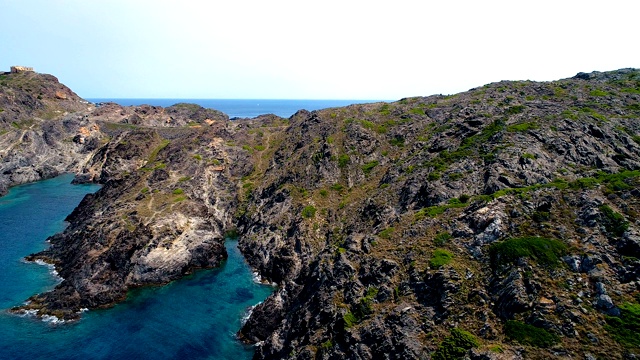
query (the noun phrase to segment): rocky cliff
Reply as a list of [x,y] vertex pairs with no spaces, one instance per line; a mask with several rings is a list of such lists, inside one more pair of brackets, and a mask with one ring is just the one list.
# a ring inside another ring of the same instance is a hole
[[[216,266],[224,256],[224,231],[238,231],[242,253],[265,280],[279,284],[278,290],[254,311],[238,335],[247,342],[258,343],[255,358],[467,358],[480,359],[525,358],[634,358],[640,354],[637,332],[640,326],[640,222],[640,70],[626,69],[604,73],[586,73],[554,82],[498,82],[455,95],[408,98],[392,103],[364,104],[312,112],[300,111],[289,119],[271,116],[231,121],[224,114],[184,103],[168,108],[87,104],[47,76],[35,74],[43,84],[42,100],[17,85],[13,74],[1,79],[4,130],[2,176],[4,186],[45,177],[59,171],[75,171],[78,180],[103,182],[102,190],[87,197],[69,217],[70,228],[50,239],[52,248],[31,257],[54,263],[64,280],[53,292],[34,296],[26,307],[72,319],[81,308],[108,306],[122,298],[131,287],[168,282],[198,267]],[[64,111],[49,119],[42,114],[64,106]]]

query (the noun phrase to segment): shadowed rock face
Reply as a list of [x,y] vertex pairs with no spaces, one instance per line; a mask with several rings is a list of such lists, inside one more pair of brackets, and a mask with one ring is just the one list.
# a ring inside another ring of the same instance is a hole
[[[254,311],[238,335],[247,342],[258,342],[255,358],[379,358],[424,358],[434,353],[453,328],[462,328],[477,337],[481,347],[467,352],[470,358],[593,356],[616,357],[639,352],[603,328],[610,315],[623,316],[620,305],[637,303],[640,249],[637,214],[640,209],[640,73],[632,68],[613,72],[585,74],[554,82],[499,82],[456,95],[409,98],[392,103],[365,104],[310,112],[302,110],[287,120],[272,115],[230,122],[225,114],[183,103],[169,108],[87,104],[67,91],[66,100],[79,106],[51,119],[41,117],[62,97],[45,104],[14,85],[2,85],[4,106],[14,109],[4,123],[0,184],[8,185],[40,179],[62,171],[75,171],[78,180],[104,183],[102,190],[86,197],[68,219],[71,225],[61,234],[50,237],[52,248],[30,257],[54,263],[64,280],[53,292],[34,296],[27,308],[72,319],[81,308],[108,306],[123,298],[128,288],[171,281],[196,268],[216,266],[226,256],[222,242],[226,230],[238,230],[242,253],[265,281],[278,283],[279,289]],[[552,349],[518,344],[517,338],[504,332],[508,319],[529,324],[560,337]],[[44,87],[65,90],[50,77],[37,74]],[[496,344],[505,352],[501,356],[488,350]]]

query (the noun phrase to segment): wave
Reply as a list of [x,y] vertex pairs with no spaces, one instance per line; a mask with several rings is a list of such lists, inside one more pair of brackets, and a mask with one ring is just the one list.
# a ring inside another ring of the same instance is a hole
[[243,316],[242,315],[241,322],[242,326],[244,326],[251,316],[253,311],[256,307],[262,303],[263,302],[258,302],[258,303],[252,306],[249,306],[247,310]]
[[58,283],[60,283],[64,280],[59,274],[55,268],[55,265],[46,262],[40,259],[36,259],[35,261],[30,261],[24,260],[24,262],[29,263],[34,263],[42,266],[46,266],[49,270],[49,273],[55,278]]

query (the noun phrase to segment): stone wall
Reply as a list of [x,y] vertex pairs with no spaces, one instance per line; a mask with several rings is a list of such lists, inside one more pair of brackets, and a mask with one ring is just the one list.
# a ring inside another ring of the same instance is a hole
[[26,72],[32,72],[34,71],[33,67],[17,66],[11,66],[11,73]]

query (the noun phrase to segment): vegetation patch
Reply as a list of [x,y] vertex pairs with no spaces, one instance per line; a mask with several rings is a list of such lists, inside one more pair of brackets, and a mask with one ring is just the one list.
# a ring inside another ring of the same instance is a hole
[[492,244],[489,249],[491,264],[494,269],[502,265],[511,264],[515,263],[520,258],[529,258],[544,266],[553,268],[558,265],[560,257],[564,256],[568,250],[566,245],[559,240],[540,237],[523,237],[519,238],[514,238]]
[[380,237],[384,239],[389,239],[393,233],[395,228],[391,227],[381,231],[378,235]]
[[457,328],[451,329],[451,335],[444,339],[432,357],[433,360],[446,360],[463,359],[464,357],[470,349],[478,347],[480,344],[476,337],[472,334],[466,331]]
[[351,327],[361,322],[369,315],[373,312],[372,304],[374,299],[377,295],[379,290],[375,287],[369,287],[364,297],[360,299],[358,303],[354,306],[343,317],[345,328]]
[[531,130],[537,129],[539,128],[538,124],[531,122],[525,122],[523,123],[515,124],[507,126],[507,131],[512,132],[525,132]]
[[433,239],[435,245],[440,246],[444,245],[447,241],[451,239],[453,237],[447,232],[442,232],[435,235],[434,240]]
[[442,150],[437,157],[424,163],[425,168],[431,167],[433,170],[432,174],[437,174],[438,179],[440,173],[448,169],[450,165],[462,159],[468,158],[477,152],[479,156],[484,154],[482,145],[488,143],[491,138],[505,129],[504,120],[497,120],[482,129],[480,133],[466,138],[462,142],[458,149],[452,151]]
[[624,216],[616,212],[606,205],[603,205],[598,208],[604,216],[602,220],[603,224],[608,232],[617,236],[622,236],[629,226],[629,222],[625,220]]
[[316,208],[314,206],[310,205],[303,207],[302,213],[301,213],[304,218],[310,218],[314,217],[316,212]]
[[595,90],[590,91],[590,95],[599,97],[611,95],[607,92],[602,90],[597,89],[593,89]]
[[523,112],[525,107],[522,105],[515,105],[517,106],[512,106],[508,108],[507,107],[506,114],[509,115],[513,115],[518,114]]
[[369,174],[373,169],[374,168],[379,165],[379,162],[375,160],[373,161],[367,162],[366,164],[362,165],[362,169],[365,174]]
[[436,217],[444,212],[448,209],[453,208],[464,208],[469,204],[461,202],[458,198],[454,198],[449,200],[448,204],[444,205],[439,205],[423,208],[417,211],[415,216],[417,221],[418,220],[422,219],[426,216],[432,217]]
[[160,144],[153,149],[149,155],[148,160],[148,164],[155,162],[156,159],[159,152],[171,143],[170,142],[169,140],[162,140]]
[[440,268],[450,263],[454,257],[452,253],[447,250],[443,249],[437,249],[433,251],[433,255],[429,262],[430,267],[436,269]]
[[338,166],[341,168],[343,168],[347,166],[350,162],[350,158],[348,155],[344,154],[343,154],[338,157]]
[[612,338],[624,346],[640,348],[640,304],[634,303],[625,303],[619,306],[620,312],[621,312],[619,317],[607,316],[605,328]]
[[505,325],[505,333],[508,338],[516,341],[523,345],[527,345],[544,348],[550,347],[559,342],[559,337],[556,335],[544,329],[540,328],[518,321],[510,320]]

